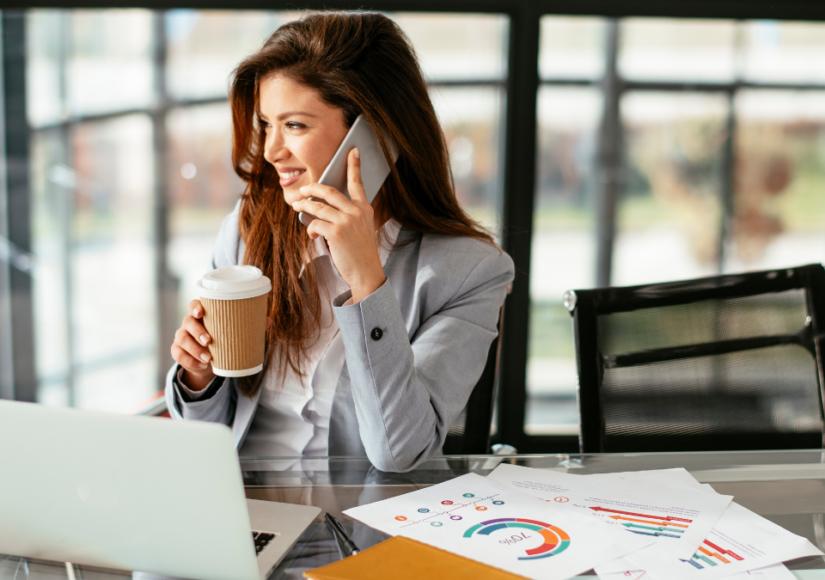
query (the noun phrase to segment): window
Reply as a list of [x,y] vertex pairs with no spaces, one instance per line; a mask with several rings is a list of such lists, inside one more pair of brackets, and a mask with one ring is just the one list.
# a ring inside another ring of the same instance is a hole
[[[561,303],[564,290],[605,284],[626,285],[823,261],[825,250],[825,67],[825,22],[759,20],[761,8],[738,5],[742,19],[573,16],[543,14],[531,0],[515,0],[499,14],[406,12],[390,14],[408,35],[418,53],[449,148],[456,191],[463,206],[511,252],[518,269],[503,344],[501,396],[517,403],[499,413],[499,433],[522,451],[568,451],[576,448],[577,423],[575,349],[569,315]],[[158,391],[170,362],[168,345],[210,257],[217,229],[244,187],[230,166],[230,121],[225,89],[232,69],[279,25],[300,16],[300,12],[245,10],[34,10],[1,17],[4,28],[25,27],[25,83],[6,84],[6,128],[18,121],[9,105],[25,93],[26,127],[14,129],[29,152],[7,151],[9,172],[27,166],[29,180],[14,178],[25,195],[8,204],[15,191],[0,192],[0,394],[8,397],[14,380],[36,382],[39,401],[130,413]],[[18,323],[11,302],[32,299],[33,322]],[[24,344],[33,331],[36,356],[20,347],[22,362],[9,371],[15,342]],[[777,5],[778,15],[809,18],[822,15]],[[10,227],[22,220],[32,229]]]
[[[577,433],[575,350],[569,316],[561,301],[563,291],[597,284],[630,285],[691,278],[725,272],[792,266],[825,260],[825,197],[821,193],[825,173],[822,68],[816,64],[825,44],[825,25],[819,23],[631,18],[618,21],[615,54],[617,84],[598,84],[609,69],[612,55],[607,19],[546,16],[541,19],[540,88],[538,94],[537,171],[530,277],[531,303],[525,432],[529,435]],[[599,150],[609,145],[601,124],[612,101],[618,108],[619,189],[614,212],[606,226],[597,224],[597,204],[607,203],[601,183],[606,170],[600,163]],[[607,260],[599,260],[598,240],[609,240]]]

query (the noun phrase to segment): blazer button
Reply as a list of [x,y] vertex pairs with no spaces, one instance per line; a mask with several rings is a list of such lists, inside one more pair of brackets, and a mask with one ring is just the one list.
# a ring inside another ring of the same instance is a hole
[[383,335],[383,331],[380,328],[376,327],[377,328],[373,328],[370,334],[371,338],[375,341],[377,341],[381,339]]

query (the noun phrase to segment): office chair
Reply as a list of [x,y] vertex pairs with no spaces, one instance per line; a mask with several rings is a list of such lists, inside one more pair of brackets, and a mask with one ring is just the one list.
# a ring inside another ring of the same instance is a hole
[[823,358],[825,314],[825,270],[820,263],[801,267],[631,287],[568,291],[563,299],[573,319],[579,380],[580,446],[582,452],[686,451],[810,448],[823,448]]
[[494,339],[490,347],[485,367],[481,376],[475,386],[465,407],[453,423],[448,432],[443,448],[443,454],[448,455],[489,454],[491,450],[490,442],[492,418],[498,384],[498,374],[500,355],[500,334],[503,327],[504,305],[501,306],[498,325],[499,335]]

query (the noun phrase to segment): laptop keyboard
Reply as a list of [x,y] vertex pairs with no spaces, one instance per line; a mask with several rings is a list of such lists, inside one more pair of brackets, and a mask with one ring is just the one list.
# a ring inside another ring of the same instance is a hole
[[252,531],[253,540],[255,545],[256,555],[259,555],[265,548],[278,534],[273,533]]

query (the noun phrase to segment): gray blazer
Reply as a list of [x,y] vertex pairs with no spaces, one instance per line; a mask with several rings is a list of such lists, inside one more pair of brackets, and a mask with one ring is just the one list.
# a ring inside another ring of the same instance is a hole
[[[495,337],[499,310],[515,272],[511,257],[490,245],[474,239],[416,233],[402,228],[396,247],[385,262],[386,283],[359,303],[340,307],[350,296],[345,294],[335,300],[334,309],[347,357],[336,388],[330,420],[329,455],[365,456],[381,471],[400,472],[409,471],[441,450],[449,428],[465,405],[483,370],[490,344]],[[185,403],[173,383],[177,365],[167,375],[166,396],[172,418],[220,422],[231,427],[238,449],[243,442],[257,407],[260,391],[251,399],[239,393],[234,379],[227,379],[211,397]],[[241,263],[244,247],[238,231],[238,207],[223,222],[214,251],[213,268]]]

